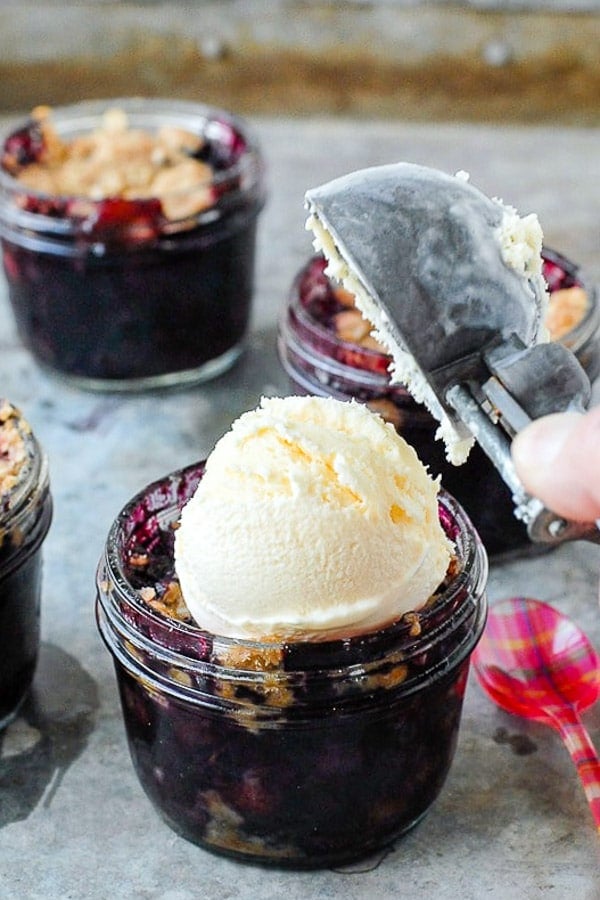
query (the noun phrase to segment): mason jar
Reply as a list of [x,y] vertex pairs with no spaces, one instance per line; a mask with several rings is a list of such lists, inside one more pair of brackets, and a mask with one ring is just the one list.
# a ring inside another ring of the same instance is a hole
[[296,868],[316,868],[350,861],[385,846],[412,827],[426,814],[443,787],[455,751],[470,657],[485,624],[487,559],[478,536],[456,500],[442,493],[439,504],[440,521],[456,548],[445,582],[420,612],[407,614],[390,627],[344,640],[324,642],[263,643],[230,639],[200,629],[181,608],[173,566],[173,533],[183,505],[191,497],[204,471],[201,463],[173,473],[145,488],[123,508],[110,530],[98,571],[96,612],[100,633],[113,657],[130,754],[142,787],[166,823],[182,836],[210,850],[247,861]]
[[[331,282],[325,273],[326,262],[316,255],[295,276],[288,299],[281,312],[278,331],[278,354],[294,392],[362,401],[393,424],[401,435],[413,446],[433,477],[440,475],[443,485],[464,507],[477,529],[490,556],[498,557],[540,551],[529,541],[525,525],[515,518],[511,492],[479,445],[475,444],[465,464],[457,467],[447,462],[443,442],[435,438],[438,424],[424,407],[416,403],[403,385],[392,383],[389,373],[391,358],[368,336],[369,324],[361,320],[365,337],[359,343],[336,325],[337,317],[352,309],[353,299]],[[561,335],[560,340],[576,354],[592,380],[600,373],[600,307],[597,291],[582,274],[577,266],[558,253],[545,248],[543,252],[543,270],[551,297],[558,299],[558,292],[577,288],[586,301],[585,311],[573,327]]]
[[579,289],[586,302],[580,317],[573,316],[574,322],[563,329],[557,339],[575,354],[592,382],[600,375],[600,302],[597,286],[593,284],[578,265],[559,253],[546,247],[543,252],[543,273],[547,283],[551,301],[557,299],[559,293],[574,288]]
[[35,436],[19,411],[6,401],[0,400],[0,638],[2,645],[0,655],[0,728],[4,727],[16,714],[32,683],[38,657],[40,640],[40,607],[42,571],[42,544],[50,526],[52,511],[47,459]]
[[126,117],[128,127],[153,136],[165,127],[197,137],[201,146],[189,156],[206,164],[208,173],[198,184],[174,186],[159,198],[56,196],[32,188],[18,178],[30,164],[44,159],[49,141],[37,118],[24,122],[0,138],[0,240],[10,300],[21,340],[41,365],[85,389],[126,390],[169,386],[204,381],[230,368],[242,351],[250,315],[253,290],[257,218],[265,202],[264,167],[257,141],[248,123],[225,111],[197,103],[162,99],[124,99],[81,103],[52,110],[47,120],[64,146],[97,132],[110,110]]

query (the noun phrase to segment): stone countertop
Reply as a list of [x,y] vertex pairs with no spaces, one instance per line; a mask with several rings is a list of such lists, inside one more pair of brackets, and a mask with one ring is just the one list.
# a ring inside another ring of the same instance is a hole
[[[235,417],[258,402],[260,395],[288,392],[275,350],[276,317],[295,273],[311,252],[302,199],[306,188],[356,168],[402,158],[452,171],[466,169],[477,186],[526,212],[537,210],[549,245],[583,264],[594,279],[600,281],[600,182],[591,164],[600,157],[600,130],[499,127],[316,120],[256,120],[268,160],[271,197],[261,221],[254,321],[247,352],[234,370],[206,385],[179,391],[127,396],[80,392],[41,372],[18,341],[5,295],[0,301],[0,393],[22,407],[49,455],[56,515],[45,545],[42,656],[29,703],[0,738],[0,898],[112,898],[176,900],[348,898],[412,896],[413,900],[442,898],[470,900],[600,898],[599,842],[575,770],[558,736],[546,728],[509,717],[494,708],[471,677],[456,757],[444,790],[425,820],[386,854],[347,869],[302,873],[266,870],[216,857],[176,836],[162,823],[140,788],[129,759],[110,657],[97,634],[94,618],[95,568],[112,518],[133,493],[154,478],[205,455]],[[515,593],[538,596],[569,613],[600,647],[598,589],[600,547],[575,543],[539,557],[491,565],[490,601]],[[600,710],[584,714],[591,736],[600,747]]]

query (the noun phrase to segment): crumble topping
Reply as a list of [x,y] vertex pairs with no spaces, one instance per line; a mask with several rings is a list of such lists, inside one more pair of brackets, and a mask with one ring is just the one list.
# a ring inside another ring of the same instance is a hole
[[[367,349],[386,354],[386,350],[382,343],[377,340],[373,334],[373,324],[363,316],[357,308],[348,308],[335,315],[333,323],[337,337],[343,341],[355,344]],[[337,296],[338,291],[334,291]]]
[[[233,644],[228,647],[225,657],[221,653],[220,662],[233,668],[259,672],[276,671],[281,668],[283,656],[282,646],[274,643],[272,646],[258,646]],[[274,690],[277,685],[271,686]]]
[[550,295],[545,322],[550,335],[550,340],[559,340],[576,327],[583,319],[587,311],[589,304],[587,292],[579,285],[554,291]]
[[34,191],[53,196],[71,196],[97,201],[109,198],[119,198],[128,200],[159,199],[165,216],[170,220],[185,218],[211,206],[213,202],[211,184],[213,177],[212,167],[195,156],[205,144],[202,137],[176,126],[164,126],[153,132],[130,127],[126,113],[119,109],[109,109],[104,113],[100,127],[65,142],[56,131],[49,106],[40,106],[33,110],[32,117],[40,128],[42,149],[38,160],[25,164],[4,154],[3,165],[21,184]]
[[174,580],[167,584],[162,594],[158,595],[155,587],[148,586],[140,588],[140,594],[145,603],[156,611],[168,617],[174,618],[181,621],[188,622],[192,619],[183,598],[182,593],[178,582]]
[[28,457],[23,432],[27,433],[28,428],[17,409],[5,400],[0,400],[0,498],[14,489],[19,480],[28,461]]

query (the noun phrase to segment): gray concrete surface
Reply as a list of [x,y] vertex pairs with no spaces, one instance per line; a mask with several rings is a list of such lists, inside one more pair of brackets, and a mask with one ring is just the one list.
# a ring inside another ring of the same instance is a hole
[[[97,635],[93,613],[95,568],[109,524],[123,503],[150,479],[205,455],[238,413],[255,405],[261,393],[284,393],[288,389],[274,350],[276,318],[292,278],[311,251],[302,200],[306,188],[358,167],[402,158],[450,170],[468,169],[474,183],[524,212],[538,211],[549,244],[584,264],[596,280],[600,280],[600,184],[596,162],[600,154],[600,130],[360,123],[351,120],[256,120],[269,161],[270,198],[261,223],[254,323],[247,353],[235,369],[211,384],[177,392],[125,397],[81,393],[41,373],[17,339],[6,297],[0,297],[0,393],[23,407],[50,456],[56,517],[46,543],[43,600],[43,653],[30,704],[0,739],[0,900],[230,900],[410,898],[414,900],[595,900],[600,897],[599,840],[572,764],[557,735],[497,711],[470,680],[456,760],[440,798],[422,824],[386,854],[346,870],[303,873],[268,871],[218,858],[175,836],[161,821],[140,788],[129,760],[109,655]],[[598,587],[600,548],[578,543],[536,559],[520,560],[491,567],[490,600],[516,593],[535,595],[567,611],[600,647]],[[599,707],[584,715],[590,733],[600,747]],[[531,753],[519,756],[524,737]]]

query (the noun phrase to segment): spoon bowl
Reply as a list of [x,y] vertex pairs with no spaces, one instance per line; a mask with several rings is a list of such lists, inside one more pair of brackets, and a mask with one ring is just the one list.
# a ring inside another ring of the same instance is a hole
[[578,770],[596,825],[600,829],[600,762],[590,738],[579,718],[580,713],[592,706],[600,696],[600,658],[586,636],[576,624],[550,605],[531,598],[515,597],[495,604],[491,607],[484,633],[472,656],[472,665],[482,687],[495,703],[507,712],[550,726],[560,733]]

